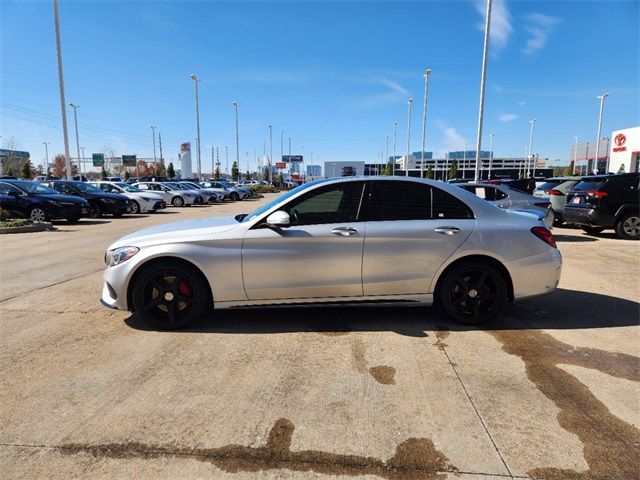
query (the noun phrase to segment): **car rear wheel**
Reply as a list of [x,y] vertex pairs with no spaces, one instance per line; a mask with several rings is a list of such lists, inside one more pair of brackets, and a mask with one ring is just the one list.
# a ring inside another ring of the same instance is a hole
[[173,198],[171,202],[173,206],[178,207],[183,207],[185,204],[183,197],[177,196]]
[[615,230],[618,237],[622,239],[635,240],[640,239],[640,214],[636,213],[631,213],[622,216],[616,224]]
[[239,194],[236,192],[231,192],[229,196],[230,200],[235,201],[241,200],[240,199]]
[[463,323],[479,325],[496,317],[502,311],[507,299],[507,286],[504,276],[496,267],[484,262],[473,261],[456,265],[446,273],[436,293],[437,301],[446,314]]
[[92,218],[98,218],[102,216],[102,213],[99,205],[97,204],[91,204],[90,209],[89,217]]
[[141,212],[141,208],[138,202],[134,200],[132,202],[132,209],[131,214],[140,214]]
[[151,327],[162,330],[168,330],[182,327],[201,317],[210,298],[209,291],[200,273],[194,268],[182,263],[169,261],[162,264],[152,265],[142,271],[135,281],[132,298],[133,310]]
[[30,209],[29,214],[29,219],[34,222],[43,222],[47,220],[47,216],[46,212],[43,208],[39,206],[35,206]]
[[583,231],[587,233],[587,234],[594,235],[598,234],[605,230],[605,228],[601,227],[582,227]]

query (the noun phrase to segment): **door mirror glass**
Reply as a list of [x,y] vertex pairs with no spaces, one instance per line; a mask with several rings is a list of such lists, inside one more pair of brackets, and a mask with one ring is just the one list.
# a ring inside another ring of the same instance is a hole
[[288,213],[283,211],[276,211],[267,217],[266,222],[268,226],[275,227],[290,227],[290,217]]

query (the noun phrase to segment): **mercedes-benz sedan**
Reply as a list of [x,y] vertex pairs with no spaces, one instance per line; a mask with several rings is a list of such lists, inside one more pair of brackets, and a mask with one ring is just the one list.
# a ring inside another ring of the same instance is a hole
[[562,259],[550,231],[537,215],[503,210],[454,185],[427,180],[382,176],[378,177],[350,177],[308,182],[249,213],[232,217],[216,217],[153,227],[125,236],[107,248],[102,303],[108,307],[134,311],[155,328],[166,329],[184,326],[215,308],[291,304],[359,302],[416,302],[440,305],[447,314],[461,322],[480,323],[498,316],[506,302],[552,292],[559,283]]

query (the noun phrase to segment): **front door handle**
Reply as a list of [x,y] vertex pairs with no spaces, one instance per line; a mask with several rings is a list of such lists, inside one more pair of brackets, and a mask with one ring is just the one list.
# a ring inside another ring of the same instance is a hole
[[349,236],[357,234],[357,230],[351,227],[338,227],[331,230],[331,233],[336,235],[345,236]]
[[449,235],[453,235],[459,232],[460,228],[452,226],[445,226],[441,227],[438,227],[434,229],[435,232],[444,234]]

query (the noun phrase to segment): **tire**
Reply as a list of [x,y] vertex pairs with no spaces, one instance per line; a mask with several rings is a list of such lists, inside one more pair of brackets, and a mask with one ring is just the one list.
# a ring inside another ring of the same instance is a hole
[[42,207],[38,206],[33,206],[29,211],[29,212],[28,216],[31,221],[36,222],[42,222],[46,221],[48,217],[46,212]]
[[622,239],[632,240],[636,240],[640,239],[640,214],[636,212],[637,213],[629,213],[622,216],[618,221],[615,227],[615,231],[618,237]]
[[97,204],[92,203],[91,206],[91,210],[89,216],[91,218],[98,218],[102,216],[102,213],[99,205]]
[[184,207],[185,205],[184,199],[182,197],[178,196],[177,196],[173,198],[172,198],[171,202],[174,207]]
[[447,315],[464,324],[480,325],[491,320],[500,314],[507,300],[507,283],[502,273],[491,264],[479,261],[470,261],[456,265],[447,272],[439,284],[436,294],[436,299],[439,305]]
[[231,192],[229,196],[230,200],[235,201],[241,200],[240,199],[240,197],[238,193],[236,192]]
[[132,209],[131,214],[138,214],[142,213],[141,208],[138,202],[134,200],[132,200]]
[[168,330],[180,328],[200,318],[210,302],[210,291],[201,273],[192,266],[176,261],[165,261],[161,263],[156,263],[144,268],[136,277],[135,282],[132,286],[132,307],[142,320],[152,327],[159,330]]
[[590,235],[595,235],[600,233],[606,229],[602,227],[592,227],[584,226],[582,227],[581,227],[583,231]]

